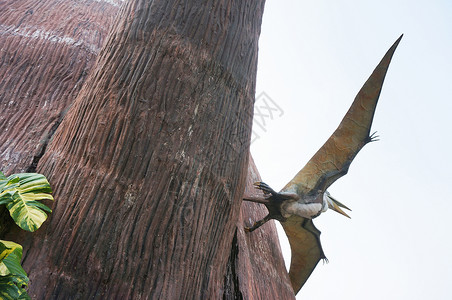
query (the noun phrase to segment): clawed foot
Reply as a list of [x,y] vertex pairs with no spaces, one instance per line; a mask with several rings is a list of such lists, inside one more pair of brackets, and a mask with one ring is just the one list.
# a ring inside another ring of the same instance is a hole
[[265,216],[262,220],[256,221],[252,227],[244,227],[245,232],[251,232],[255,230],[267,222],[271,219],[272,219],[270,215]]
[[264,194],[268,195],[269,194],[273,195],[273,196],[277,194],[274,190],[265,183],[263,182],[255,182],[254,185],[256,189],[262,190]]
[[271,219],[275,219],[284,222],[286,219],[282,216],[280,207],[282,202],[286,200],[290,199],[294,196],[291,194],[280,194],[275,191],[271,188],[264,182],[255,182],[254,185],[256,189],[262,190],[265,196],[264,200],[258,199],[244,198],[244,200],[249,201],[256,202],[264,204],[268,208],[269,214],[261,220],[255,222],[252,227],[244,227],[245,232],[251,232],[258,228],[264,224]]
[[244,227],[244,231],[247,233],[249,233],[255,230],[253,227],[255,226],[252,227]]

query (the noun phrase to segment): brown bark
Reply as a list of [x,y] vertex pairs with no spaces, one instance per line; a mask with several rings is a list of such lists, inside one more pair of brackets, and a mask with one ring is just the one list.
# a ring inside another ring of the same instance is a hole
[[[65,113],[77,95],[100,49],[121,1],[99,2],[89,0],[79,1],[55,0],[40,1],[32,0],[8,0],[0,2],[0,170],[6,174],[35,171],[37,163],[45,151],[49,140],[60,123]],[[6,232],[12,223],[8,214],[2,205],[0,209],[0,237]]]
[[43,158],[39,170],[48,176],[53,185],[57,185],[55,211],[44,234],[38,236],[24,263],[31,273],[32,293],[36,298],[149,298],[172,299],[197,298],[216,298],[220,296],[225,268],[243,191],[248,159],[246,146],[249,141],[257,59],[257,43],[263,7],[263,2],[223,1],[193,1],[184,6],[177,1],[130,1],[120,13],[119,19],[99,57],[95,68],[70,111],[60,126]]
[[77,95],[98,53],[118,8],[119,0],[110,2],[53,0],[42,1],[30,0],[7,0],[0,2],[0,126],[0,169],[6,173],[22,172],[37,167],[33,163],[42,155],[49,138],[60,122],[64,113]]
[[[253,234],[243,233],[244,220],[257,220],[266,213],[263,207],[248,202],[238,211],[244,179],[256,64],[257,46],[263,3],[246,4],[235,1],[204,3],[193,1],[188,9],[174,1],[134,2],[122,11],[119,21],[105,48],[87,85],[83,89],[75,105],[59,129],[53,145],[46,149],[47,143],[73,100],[90,69],[117,7],[114,1],[41,1],[8,1],[0,6],[10,8],[8,16],[2,15],[2,26],[7,28],[0,37],[8,47],[2,49],[1,72],[6,71],[0,89],[3,123],[0,164],[8,173],[31,170],[42,154],[47,153],[38,170],[49,176],[57,199],[52,217],[36,234],[18,238],[15,230],[8,235],[25,245],[25,267],[31,278],[31,295],[37,298],[194,298],[209,297],[230,299],[293,298],[273,223]],[[256,179],[257,171],[252,162],[248,172],[247,190]],[[152,4],[151,14],[138,6]],[[55,37],[42,32],[59,33]],[[9,107],[4,99],[14,102]]]

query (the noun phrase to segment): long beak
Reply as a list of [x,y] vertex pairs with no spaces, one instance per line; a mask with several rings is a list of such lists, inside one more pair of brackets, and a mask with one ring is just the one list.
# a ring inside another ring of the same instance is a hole
[[329,195],[327,195],[329,199],[331,199],[328,204],[329,208],[349,218],[351,217],[345,213],[341,208],[341,207],[350,211],[352,210],[350,209],[346,206]]

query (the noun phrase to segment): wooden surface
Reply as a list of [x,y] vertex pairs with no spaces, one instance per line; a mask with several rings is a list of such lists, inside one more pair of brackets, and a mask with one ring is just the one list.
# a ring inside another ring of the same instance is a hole
[[[53,0],[38,1],[34,0],[7,0],[0,3],[0,170],[6,174],[35,171],[37,164],[44,153],[48,143],[65,114],[79,92],[104,42],[113,20],[119,8],[120,0],[104,1],[81,0],[79,1]],[[0,237],[13,225],[3,206],[0,209]]]
[[48,176],[55,190],[54,212],[46,227],[33,237],[33,245],[25,256],[24,266],[30,272],[30,294],[37,299],[64,298],[134,299],[138,298],[167,299],[218,298],[222,293],[225,271],[241,202],[248,163],[247,146],[249,142],[257,60],[257,44],[264,2],[218,1],[130,1],[120,13],[114,28],[78,97],[58,128],[38,165],[38,170]]
[[[281,255],[274,225],[270,223],[258,232],[246,235],[243,230],[244,221],[257,219],[267,212],[265,208],[249,202],[239,207],[245,180],[249,129],[256,70],[257,46],[263,2],[253,5],[230,1],[220,2],[212,14],[202,13],[201,5],[214,5],[193,1],[192,10],[184,10],[174,1],[171,9],[162,7],[163,2],[154,1],[154,8],[167,15],[168,24],[148,24],[143,28],[132,27],[133,23],[145,20],[139,16],[113,19],[122,1],[3,1],[0,6],[7,14],[1,14],[1,79],[0,86],[1,124],[0,167],[8,173],[34,170],[39,162],[38,170],[49,177],[54,188],[56,200],[51,217],[38,232],[32,235],[11,229],[5,236],[24,244],[24,266],[31,278],[30,293],[33,298],[60,299],[104,298],[119,299],[195,298],[256,299],[292,299],[293,295]],[[66,116],[94,64],[112,23],[116,24],[115,34],[105,48],[87,85],[83,89],[72,111]],[[259,174],[251,161],[247,179],[247,189]],[[60,123],[66,117],[51,146],[47,147]],[[203,24],[190,24],[184,17]],[[205,24],[214,26],[209,32]],[[146,4],[136,0],[135,5]]]
[[77,95],[105,39],[118,8],[119,0],[101,1],[83,0],[79,1],[53,0],[40,1],[32,0],[7,0],[0,2],[0,139],[0,170],[7,174],[27,171],[36,167],[34,161],[42,155],[49,139],[61,121],[64,114]]

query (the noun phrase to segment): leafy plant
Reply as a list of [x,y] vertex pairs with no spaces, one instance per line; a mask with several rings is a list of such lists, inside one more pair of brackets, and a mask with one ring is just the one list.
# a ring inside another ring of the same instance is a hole
[[[16,224],[21,228],[28,231],[33,232],[37,230],[47,218],[46,212],[50,213],[51,209],[39,201],[47,199],[54,200],[50,194],[52,191],[48,182],[44,175],[33,173],[26,173],[14,174],[7,177],[0,171],[0,205],[5,204]],[[26,291],[29,280],[26,273],[20,264],[22,257],[22,246],[13,242],[9,241],[0,240],[0,299],[30,299]]]
[[32,232],[38,229],[47,217],[46,211],[51,213],[51,209],[42,203],[37,201],[46,199],[53,200],[53,198],[50,194],[52,191],[47,180],[44,175],[33,173],[26,173],[14,174],[8,177],[0,172],[0,205],[5,204],[16,224],[23,229]]
[[26,273],[21,266],[20,263],[22,256],[22,246],[13,242],[0,240],[0,299],[30,299],[26,292],[26,288],[28,284],[28,278]]

